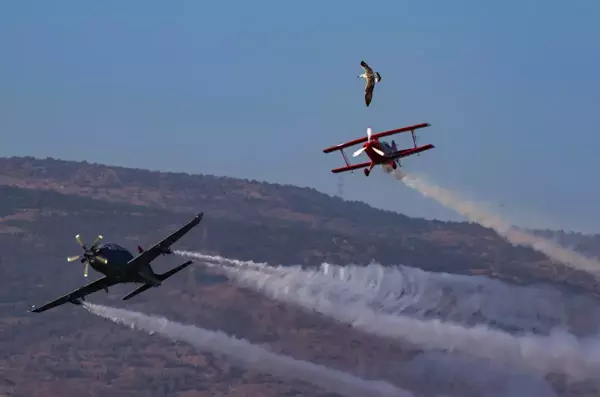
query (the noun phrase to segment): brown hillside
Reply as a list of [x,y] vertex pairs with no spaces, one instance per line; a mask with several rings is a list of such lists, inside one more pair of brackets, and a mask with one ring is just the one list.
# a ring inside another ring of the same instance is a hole
[[[591,292],[595,291],[594,281],[589,276],[549,262],[545,257],[527,248],[513,247],[491,231],[474,224],[454,222],[429,221],[408,217],[394,212],[379,210],[359,202],[349,202],[309,189],[232,178],[159,172],[60,160],[12,157],[0,159],[0,185],[58,192],[64,195],[86,197],[107,202],[135,204],[162,210],[164,223],[169,219],[188,219],[184,217],[173,218],[169,213],[175,212],[188,214],[205,211],[210,243],[218,244],[213,248],[221,253],[247,259],[285,263],[319,263],[323,261],[364,263],[374,259],[383,263],[402,263],[430,270],[483,274],[519,283],[537,281],[559,282],[574,287],[583,287]],[[591,237],[561,234],[561,238],[571,245],[579,246],[589,253],[600,255],[598,236]],[[285,240],[299,242],[309,234],[314,237],[306,248],[296,255],[276,249],[273,244],[286,244]],[[34,195],[29,206],[36,206]]]
[[[191,218],[192,213],[205,210],[206,218],[200,227],[178,243],[178,247],[273,263],[366,262],[374,258],[383,263],[403,263],[428,269],[467,273],[478,272],[517,282],[556,282],[565,287],[593,292],[594,285],[588,276],[569,273],[528,249],[512,247],[484,228],[463,223],[432,222],[374,209],[362,203],[348,203],[311,190],[224,178],[161,173],[68,162],[17,158],[0,160],[0,266],[0,352],[0,393],[16,396],[50,396],[68,394],[80,396],[213,396],[280,396],[285,395],[332,396],[306,383],[284,380],[241,368],[225,359],[197,352],[187,344],[175,344],[94,317],[70,304],[39,315],[27,312],[29,304],[43,303],[85,283],[82,264],[66,262],[65,257],[80,252],[73,236],[80,232],[89,242],[99,233],[132,249],[138,244],[148,246]],[[235,287],[196,266],[125,304],[119,299],[134,286],[122,286],[90,296],[90,301],[166,315],[172,319],[230,333],[268,346],[275,351],[338,368],[368,378],[383,378],[417,393],[436,386],[433,380],[427,386],[393,372],[396,364],[418,353],[413,347],[367,336],[357,331]],[[583,385],[555,384],[561,395],[590,396]],[[437,394],[469,396],[478,395],[458,381],[453,390],[437,390]],[[179,262],[174,258],[160,258],[154,267],[160,272]]]

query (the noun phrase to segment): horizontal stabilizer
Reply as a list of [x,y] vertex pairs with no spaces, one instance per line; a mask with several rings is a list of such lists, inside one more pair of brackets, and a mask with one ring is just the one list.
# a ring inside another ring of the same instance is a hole
[[152,286],[158,286],[160,285],[162,280],[161,280],[155,276],[158,276],[151,273],[153,272],[149,270],[147,270],[143,272],[141,271],[137,274],[149,284]]
[[163,281],[168,278],[172,276],[178,272],[182,270],[188,266],[193,262],[190,260],[176,267],[162,274],[157,275],[158,279],[161,281]]
[[[193,261],[188,261],[162,274],[156,274],[156,278],[162,282],[163,281],[190,265]],[[128,294],[121,299],[123,300],[127,300],[147,290],[154,286],[151,284],[144,284]]]
[[122,298],[122,300],[127,300],[143,292],[152,287],[153,286],[149,284],[145,284],[140,287],[139,287],[135,290],[131,292]]

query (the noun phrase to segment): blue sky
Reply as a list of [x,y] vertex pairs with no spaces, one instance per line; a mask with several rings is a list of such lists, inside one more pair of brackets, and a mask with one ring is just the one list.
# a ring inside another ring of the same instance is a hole
[[[459,219],[455,214],[376,170],[366,179],[362,173],[335,176],[329,170],[342,164],[339,154],[323,155],[322,148],[364,135],[367,125],[378,131],[429,121],[433,126],[420,132],[420,143],[435,143],[436,149],[402,162],[408,171],[420,173],[469,198],[484,201],[527,226],[548,226],[600,232],[599,185],[600,156],[596,155],[600,141],[600,59],[597,40],[600,35],[600,1],[516,0],[497,2],[473,0],[368,2],[369,8],[356,1],[182,1],[173,2],[141,0],[90,2],[73,1],[37,2],[22,0],[0,4],[0,156],[23,155],[79,160],[163,170],[224,175],[312,187],[334,195],[341,177],[345,198],[365,201],[375,206],[426,218]],[[364,59],[383,75],[370,108],[364,106],[360,61]],[[409,145],[408,135],[396,141]]]

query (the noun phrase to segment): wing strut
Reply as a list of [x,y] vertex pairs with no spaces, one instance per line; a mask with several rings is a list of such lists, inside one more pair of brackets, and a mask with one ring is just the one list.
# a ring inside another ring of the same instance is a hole
[[417,147],[417,138],[414,130],[411,130],[411,133],[414,146],[415,150]]
[[345,154],[344,150],[343,149],[341,150],[340,151],[345,162],[347,166],[350,166],[350,164],[348,160],[346,155]]
[[[340,149],[340,151],[345,162],[347,167],[350,167],[351,165],[348,160],[346,155],[344,151],[344,149]],[[354,173],[354,171],[352,170],[349,172]]]

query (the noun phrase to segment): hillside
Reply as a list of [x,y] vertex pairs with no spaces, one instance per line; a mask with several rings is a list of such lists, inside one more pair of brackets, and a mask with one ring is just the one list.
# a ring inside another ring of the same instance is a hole
[[[40,315],[27,313],[28,305],[51,299],[83,284],[82,264],[66,262],[65,256],[79,251],[72,234],[79,232],[90,239],[101,229],[103,234],[132,248],[138,243],[150,245],[174,227],[188,220],[189,216],[132,205],[111,203],[50,192],[3,187],[0,194],[4,197],[0,233],[0,265],[3,287],[0,291],[0,350],[4,353],[0,363],[1,372],[0,391],[12,396],[48,396],[70,393],[80,396],[129,396],[137,395],[168,396],[176,395],[211,396],[216,394],[278,396],[283,395],[332,396],[310,385],[286,381],[253,371],[242,370],[220,358],[198,353],[185,344],[173,345],[167,341],[136,332],[94,317],[71,305]],[[253,343],[267,343],[272,350],[329,365],[365,376],[382,374],[391,362],[410,353],[410,349],[402,350],[386,341],[374,340],[348,328],[265,299],[261,296],[231,286],[195,267],[173,279],[162,287],[140,296],[124,307],[145,312],[165,314],[172,319],[223,331],[250,339]],[[223,247],[223,251],[235,252],[253,230],[240,230],[242,222],[219,225],[215,220],[210,232],[206,234],[201,230],[181,240],[180,247]],[[123,307],[120,299],[132,286],[112,287],[109,295],[97,293],[91,301]],[[159,258],[156,269],[160,271],[175,264],[176,259]],[[280,243],[298,255],[304,247],[294,250],[295,242],[284,239]],[[265,232],[277,235],[279,230],[275,227]],[[308,239],[304,246],[309,247],[312,240]],[[227,233],[234,236],[232,243]]]
[[[527,248],[513,247],[491,231],[472,223],[430,221],[408,217],[398,213],[376,209],[359,202],[348,202],[311,189],[230,178],[180,173],[168,173],[48,159],[20,158],[0,158],[0,185],[60,193],[64,195],[84,197],[108,203],[132,204],[157,210],[157,224],[181,222],[186,216],[203,210],[206,214],[205,229],[208,235],[204,247],[228,256],[287,264],[295,263],[316,264],[326,261],[343,264],[351,262],[366,263],[373,259],[385,264],[407,264],[430,270],[442,270],[459,273],[474,272],[517,282],[552,281],[593,291],[595,285],[589,276],[549,262],[545,257]],[[537,233],[549,235],[589,254],[600,255],[600,237],[542,231]],[[35,207],[38,199],[34,194],[27,205]],[[18,206],[11,207],[0,211],[18,211]],[[64,200],[59,196],[48,196],[57,201]],[[106,231],[99,224],[97,233]],[[293,241],[296,249],[287,248]],[[3,200],[2,206],[11,204]]]
[[[92,316],[71,305],[35,316],[27,312],[29,304],[45,302],[85,283],[82,264],[65,262],[66,256],[80,253],[73,236],[80,232],[88,242],[98,234],[133,249],[137,244],[148,246],[201,210],[207,215],[200,227],[179,242],[177,247],[272,263],[316,265],[324,261],[339,263],[365,263],[374,258],[385,264],[402,263],[438,271],[487,274],[517,283],[554,282],[564,287],[595,294],[593,279],[553,264],[529,249],[514,248],[483,227],[464,223],[433,222],[375,209],[361,203],[345,202],[310,189],[207,176],[161,173],[47,159],[13,158],[0,160],[0,275],[3,283],[0,292],[0,351],[5,353],[0,360],[0,392],[13,396],[73,394],[80,396],[176,396],[245,395],[279,396],[283,395],[332,396],[302,382],[287,382],[253,371],[242,370],[223,359],[195,352],[193,348],[129,330]],[[134,287],[122,286],[95,295],[90,301],[167,315],[171,319],[220,330],[260,343],[267,343],[272,350],[335,367],[371,379],[388,374],[398,360],[406,360],[418,353],[412,346],[380,340],[233,286],[196,266],[124,305],[120,298]],[[393,382],[417,392],[426,386],[400,377]],[[464,385],[456,384],[454,390],[443,390],[446,395],[475,396]],[[177,259],[160,257],[155,268],[160,271],[175,265]],[[556,386],[568,390],[579,387],[562,385],[557,379]],[[583,387],[576,395],[587,395]]]

